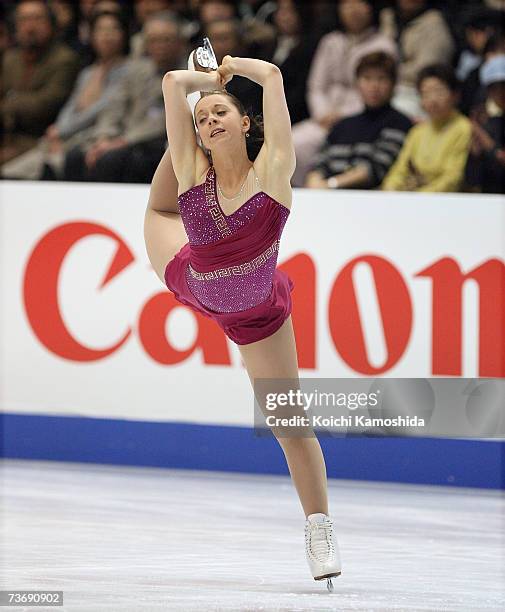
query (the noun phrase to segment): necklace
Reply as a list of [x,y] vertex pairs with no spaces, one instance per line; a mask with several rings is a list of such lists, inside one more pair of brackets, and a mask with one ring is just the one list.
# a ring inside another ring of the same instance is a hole
[[224,195],[222,191],[216,176],[216,182],[219,194],[225,199],[228,200],[236,200],[242,193],[244,189],[250,170],[249,170],[237,195],[232,197],[228,197]]

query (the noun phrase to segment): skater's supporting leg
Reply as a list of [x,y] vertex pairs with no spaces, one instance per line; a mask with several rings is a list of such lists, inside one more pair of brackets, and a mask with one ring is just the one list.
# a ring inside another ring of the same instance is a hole
[[[316,437],[281,437],[273,430],[284,452],[291,475],[299,496],[306,517],[315,513],[321,513],[328,514],[327,487],[326,467],[320,445]],[[273,379],[291,379],[298,382],[298,369],[296,347],[291,318],[290,315],[279,330],[269,337],[254,343],[238,346],[252,384],[254,384],[254,379],[264,378]],[[260,403],[261,398],[257,398]]]

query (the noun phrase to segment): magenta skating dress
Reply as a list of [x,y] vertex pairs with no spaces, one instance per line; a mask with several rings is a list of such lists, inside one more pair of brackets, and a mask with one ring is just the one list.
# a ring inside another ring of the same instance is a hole
[[224,215],[217,198],[215,172],[212,166],[208,170],[205,183],[193,187],[178,197],[179,209],[189,240],[168,264],[164,274],[167,287],[173,292],[177,300],[205,316],[214,319],[232,341],[240,345],[247,344],[266,338],[278,330],[290,314],[292,309],[291,292],[295,284],[285,273],[276,268],[281,235],[290,212],[288,208],[278,202],[262,191],[253,196],[231,215]]

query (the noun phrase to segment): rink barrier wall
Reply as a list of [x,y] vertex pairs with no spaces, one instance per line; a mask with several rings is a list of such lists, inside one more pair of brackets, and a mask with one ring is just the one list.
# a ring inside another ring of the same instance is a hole
[[[151,268],[144,243],[143,226],[149,191],[148,185],[80,184],[4,180],[0,185],[0,406],[2,416],[2,456],[10,457],[287,474],[284,457],[275,441],[254,437],[252,390],[238,351],[215,324],[178,303]],[[294,280],[292,319],[301,377],[321,378],[505,378],[505,203],[501,196],[461,194],[414,194],[356,191],[296,190],[279,251],[279,267]],[[503,441],[429,438],[355,438],[323,439],[330,477],[503,488]]]
[[[2,455],[11,459],[47,460],[186,469],[288,475],[284,454],[274,437],[257,437],[251,428],[201,425],[190,423],[149,422],[72,417],[56,417],[35,415],[3,414],[1,420]],[[329,478],[470,487],[489,489],[505,489],[505,441],[494,441],[408,437],[364,437],[332,438],[321,436],[320,441],[325,457]]]

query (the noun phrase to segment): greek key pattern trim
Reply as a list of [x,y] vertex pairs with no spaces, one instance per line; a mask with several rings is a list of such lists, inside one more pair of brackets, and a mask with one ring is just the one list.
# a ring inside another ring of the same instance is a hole
[[232,233],[218,204],[215,197],[215,172],[212,166],[208,175],[208,179],[205,184],[205,194],[209,212],[212,218],[221,234],[222,237],[230,236]]
[[259,255],[251,261],[244,263],[240,265],[217,269],[209,272],[198,272],[192,268],[190,263],[188,267],[192,277],[198,280],[215,280],[224,277],[244,275],[249,274],[261,266],[279,250],[280,240],[278,239]]

